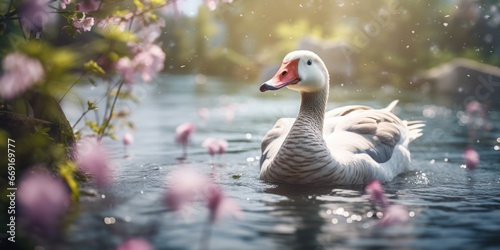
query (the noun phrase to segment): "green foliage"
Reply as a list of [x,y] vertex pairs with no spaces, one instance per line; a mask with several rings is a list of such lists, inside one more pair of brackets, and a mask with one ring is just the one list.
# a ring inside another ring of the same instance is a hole
[[93,60],[87,61],[89,62],[84,63],[84,69],[93,73],[97,75],[105,75],[106,73],[102,67],[97,64],[98,63]]
[[77,182],[75,177],[77,174],[77,172],[75,164],[71,161],[66,161],[59,165],[59,175],[64,179],[72,193],[72,198],[74,202],[78,201],[78,200],[80,193],[78,187],[79,187],[78,182]]

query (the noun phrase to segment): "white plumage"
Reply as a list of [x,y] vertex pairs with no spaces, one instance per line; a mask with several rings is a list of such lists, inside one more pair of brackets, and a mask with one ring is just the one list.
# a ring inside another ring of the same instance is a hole
[[410,142],[421,136],[421,128],[425,125],[419,121],[410,122],[402,120],[391,112],[398,101],[393,101],[386,109],[374,109],[368,106],[354,105],[337,108],[325,113],[329,89],[329,75],[324,63],[317,55],[309,51],[293,51],[286,56],[280,69],[272,79],[261,85],[260,91],[275,90],[285,87],[299,91],[301,95],[301,106],[297,118],[280,118],[273,128],[267,133],[262,142],[262,149],[260,178],[270,182],[301,184],[313,186],[325,186],[343,184],[365,184],[374,179],[387,182],[410,167],[410,154],[408,147]]

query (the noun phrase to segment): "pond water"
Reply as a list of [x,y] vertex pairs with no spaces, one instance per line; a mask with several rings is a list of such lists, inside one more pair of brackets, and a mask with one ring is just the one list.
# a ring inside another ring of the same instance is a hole
[[[137,86],[135,90],[142,100],[140,105],[132,107],[132,119],[136,124],[135,141],[128,150],[131,158],[124,159],[124,149],[120,141],[107,141],[116,164],[115,184],[107,190],[96,190],[97,195],[83,197],[61,240],[47,249],[112,249],[129,237],[141,237],[149,241],[158,249],[200,249],[200,242],[209,212],[202,203],[197,206],[185,218],[171,211],[163,202],[168,183],[167,175],[174,169],[189,166],[214,178],[228,196],[237,202],[243,211],[243,220],[228,218],[213,225],[208,249],[432,249],[498,249],[500,245],[500,131],[500,113],[493,111],[488,114],[493,129],[476,133],[474,138],[459,118],[464,107],[460,103],[451,107],[435,105],[441,101],[417,92],[401,91],[392,88],[362,89],[334,86],[330,92],[329,108],[351,104],[365,104],[380,108],[386,106],[394,99],[400,99],[396,113],[405,119],[426,121],[425,134],[411,145],[413,170],[397,177],[383,186],[391,203],[405,205],[413,216],[406,222],[388,227],[376,226],[377,219],[370,215],[378,210],[370,204],[362,186],[314,188],[269,184],[258,179],[261,139],[279,117],[295,117],[299,104],[299,94],[290,90],[259,93],[259,83],[242,83],[223,78],[165,75],[154,84]],[[183,153],[174,140],[174,132],[177,125],[188,121],[195,123],[197,128],[190,145],[188,159],[181,161],[177,159]],[[228,152],[213,165],[210,157],[201,145],[207,137],[225,138],[229,143]],[[482,158],[478,169],[472,171],[464,170],[462,152],[471,142]],[[197,113],[202,106],[210,111],[209,118],[203,121]],[[86,85],[78,90],[85,96],[94,92]],[[69,105],[70,120],[74,121],[79,114]]]

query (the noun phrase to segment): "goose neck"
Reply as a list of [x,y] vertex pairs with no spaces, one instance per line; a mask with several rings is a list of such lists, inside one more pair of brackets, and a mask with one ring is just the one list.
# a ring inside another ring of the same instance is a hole
[[310,126],[313,129],[320,133],[322,133],[325,112],[328,92],[326,91],[320,91],[316,92],[306,93],[301,93],[301,104],[298,116],[296,120],[304,122]]

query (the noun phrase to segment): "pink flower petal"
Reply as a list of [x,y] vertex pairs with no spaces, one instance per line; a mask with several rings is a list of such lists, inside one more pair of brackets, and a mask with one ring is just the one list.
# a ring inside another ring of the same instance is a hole
[[400,205],[389,205],[385,210],[383,214],[383,216],[378,222],[379,225],[384,226],[389,226],[407,221],[409,217],[407,209],[404,206]]
[[385,196],[383,187],[381,183],[377,180],[372,180],[365,188],[365,192],[370,196],[370,200],[375,203],[377,203],[384,207],[388,205],[388,202]]
[[64,182],[59,178],[54,177],[47,172],[42,170],[36,170],[32,172],[29,171],[21,178],[17,192],[17,198],[20,206],[21,212],[33,225],[42,227],[42,229],[53,230],[57,225],[69,208],[71,201],[70,193]]
[[12,52],[5,57],[3,61],[3,67],[4,73],[0,80],[0,97],[7,99],[11,99],[17,96],[33,86],[33,85],[42,81],[45,76],[44,69],[40,61],[36,60],[18,52]]
[[166,204],[171,208],[176,211],[180,210],[188,206],[199,197],[210,182],[208,178],[189,168],[182,168],[172,171],[169,175],[169,187],[166,194],[165,199]]
[[235,202],[231,199],[227,197],[217,185],[212,184],[210,188],[206,189],[207,191],[206,195],[207,197],[207,206],[210,212],[210,217],[213,222],[217,222],[228,216],[234,216],[239,219],[243,219],[240,206]]
[[473,147],[469,147],[465,149],[463,154],[464,156],[466,167],[467,169],[472,170],[476,169],[478,166],[480,162],[480,157],[477,151],[472,148]]
[[226,152],[228,145],[227,141],[223,139],[210,138],[206,138],[202,144],[202,146],[206,148],[209,154],[213,156],[213,155],[218,154],[223,154]]
[[97,186],[104,187],[108,186],[112,183],[114,167],[109,160],[107,152],[98,141],[94,138],[84,138],[79,140],[75,146],[74,156],[77,164],[80,170],[91,175],[95,179]]
[[71,2],[71,0],[60,0],[60,8],[62,9],[66,9],[66,6],[70,4]]
[[129,145],[133,143],[134,142],[134,138],[133,135],[127,132],[127,134],[126,132],[123,136],[123,140],[122,140],[124,145]]
[[193,124],[188,122],[180,125],[176,128],[175,140],[182,145],[186,145],[188,144],[191,137],[191,134],[196,130],[196,126]]
[[141,238],[131,238],[117,246],[116,250],[153,250],[154,248],[149,242]]

